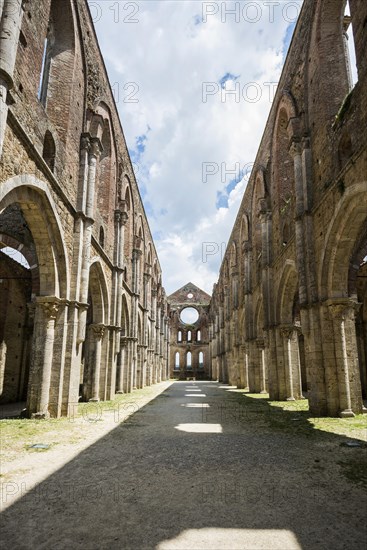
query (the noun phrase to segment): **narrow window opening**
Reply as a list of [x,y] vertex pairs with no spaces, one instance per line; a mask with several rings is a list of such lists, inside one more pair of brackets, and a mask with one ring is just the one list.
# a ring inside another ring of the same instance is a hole
[[201,340],[201,332],[199,329],[197,332],[197,342],[200,342]]
[[192,338],[192,333],[190,329],[187,333],[187,341],[190,342],[191,342]]
[[204,368],[204,356],[203,352],[200,352],[199,355],[199,368],[202,369]]
[[38,98],[41,103],[46,107],[48,85],[49,79],[50,70],[51,62],[51,52],[49,34],[44,43],[44,48],[42,60],[42,63],[40,79],[38,91]]
[[186,359],[186,365],[187,369],[191,369],[192,367],[192,354],[191,352],[187,352]]
[[104,231],[103,227],[100,227],[99,236],[99,243],[101,247],[104,247],[105,241]]
[[180,344],[182,341],[182,332],[180,329],[178,332],[177,339]]
[[349,3],[349,0],[348,0],[346,4],[343,20],[343,36],[347,69],[348,77],[349,90],[352,90],[358,81],[358,71],[357,66],[355,45],[352,21]]
[[180,361],[179,352],[176,352],[175,355],[175,367],[174,367],[177,371],[180,367]]
[[48,165],[52,172],[54,172],[55,165],[56,149],[55,142],[52,135],[50,131],[47,130],[45,134],[43,147],[43,151],[42,155],[47,165]]

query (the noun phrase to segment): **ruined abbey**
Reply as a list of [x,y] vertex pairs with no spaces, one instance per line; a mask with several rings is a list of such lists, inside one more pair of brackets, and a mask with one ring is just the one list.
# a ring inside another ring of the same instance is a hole
[[[362,412],[367,392],[367,4],[366,0],[350,0],[351,16],[345,16],[345,0],[304,0],[256,160],[226,251],[212,298],[190,282],[167,298],[162,285],[162,273],[86,0],[0,0],[0,249],[14,250],[14,256],[0,252],[0,403],[26,401],[26,415],[37,418],[67,416],[79,402],[105,400],[172,377],[219,380],[255,392],[269,393],[272,400],[308,399],[311,412],[316,416],[351,416]],[[352,83],[346,31],[353,26],[359,82]],[[198,315],[186,320],[182,312],[190,306]],[[18,252],[27,261],[23,266],[16,260]]]

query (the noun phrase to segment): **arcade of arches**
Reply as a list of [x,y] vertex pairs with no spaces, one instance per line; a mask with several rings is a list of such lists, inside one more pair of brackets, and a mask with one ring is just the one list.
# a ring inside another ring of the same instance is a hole
[[[307,398],[314,415],[349,416],[362,412],[367,393],[367,73],[366,38],[367,3],[363,0],[349,0],[350,14],[345,12],[346,0],[304,0],[303,5],[254,166],[211,297],[190,282],[168,298],[162,286],[162,272],[141,199],[86,0],[2,0],[0,18],[0,256],[0,403],[25,401],[27,414],[36,417],[68,415],[79,400],[104,400],[172,377],[217,379],[254,392],[269,392],[271,400]],[[353,81],[348,39],[352,32],[354,39],[357,76]],[[198,317],[184,319],[182,313],[190,305]]]

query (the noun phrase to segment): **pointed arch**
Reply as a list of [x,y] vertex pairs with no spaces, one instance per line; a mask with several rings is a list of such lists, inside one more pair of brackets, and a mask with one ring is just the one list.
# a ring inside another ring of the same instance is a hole
[[[61,140],[66,141],[69,123],[69,115],[72,95],[75,59],[76,36],[75,31],[76,27],[73,8],[71,0],[51,0],[47,35],[45,39],[39,88],[38,93],[38,98],[45,108],[49,119],[54,125]],[[63,111],[60,117],[59,104],[63,105]]]
[[3,183],[0,187],[0,212],[13,203],[19,204],[33,237],[36,249],[39,264],[40,296],[55,296],[61,298],[69,298],[70,283],[69,276],[68,255],[64,243],[66,242],[55,204],[48,188],[47,184],[33,176],[24,174],[21,176],[17,176]]
[[348,282],[350,269],[350,265],[356,243],[357,243],[367,224],[367,180],[353,185],[347,188],[336,207],[325,238],[325,243],[320,261],[319,272],[318,277],[320,292],[323,299],[330,298],[346,298],[349,294],[349,286]]
[[244,243],[249,241],[249,218],[247,213],[244,213],[241,220],[240,237],[241,243],[244,244]]
[[107,282],[105,274],[99,257],[96,257],[91,260],[89,281],[90,297],[92,301],[92,322],[95,324],[101,324],[105,325],[109,323],[109,299]]
[[298,299],[298,273],[296,267],[295,262],[291,260],[287,260],[283,268],[278,288],[277,296],[276,315],[277,323],[281,325],[293,325],[296,317],[297,312],[295,310],[295,306]]
[[122,298],[121,319],[121,337],[125,337],[129,335],[130,325],[130,320],[129,309],[127,299],[125,293],[123,293]]

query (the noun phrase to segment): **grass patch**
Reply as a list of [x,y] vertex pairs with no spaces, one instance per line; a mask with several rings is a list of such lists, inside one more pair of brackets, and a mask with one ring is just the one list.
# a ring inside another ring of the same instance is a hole
[[352,418],[337,418],[323,417],[319,418],[312,417],[309,408],[307,399],[292,401],[269,401],[269,394],[252,394],[248,393],[244,390],[229,390],[230,396],[244,407],[248,419],[257,420],[265,422],[266,426],[272,430],[287,432],[291,434],[298,434],[307,437],[320,436],[324,432],[360,440],[367,441],[367,415],[357,415]]
[[1,452],[6,452],[10,450],[15,451],[20,451],[35,443],[43,443],[52,445],[58,443],[57,439],[73,430],[73,426],[66,417],[61,419],[36,420],[28,419],[8,419],[0,421]]
[[[91,426],[95,423],[102,423],[106,420],[113,420],[116,424],[135,412],[141,407],[146,397],[154,397],[159,389],[159,385],[154,385],[126,394],[117,395],[114,400],[94,403],[78,403],[74,408],[70,417],[42,419],[14,418],[0,420],[0,443],[2,460],[11,461],[30,452],[46,452],[61,444],[77,444],[85,437],[85,426]],[[49,445],[49,449],[39,449],[31,448],[31,445],[38,443]]]

